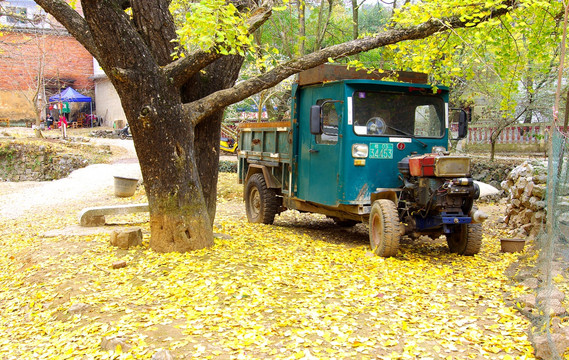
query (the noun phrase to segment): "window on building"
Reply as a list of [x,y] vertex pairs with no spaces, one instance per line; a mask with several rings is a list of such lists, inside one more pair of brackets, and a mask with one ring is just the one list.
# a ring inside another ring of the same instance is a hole
[[27,15],[27,8],[23,7],[22,7],[9,6],[5,8],[7,16],[6,17],[8,23],[11,24],[15,25],[20,24],[24,24],[26,23]]

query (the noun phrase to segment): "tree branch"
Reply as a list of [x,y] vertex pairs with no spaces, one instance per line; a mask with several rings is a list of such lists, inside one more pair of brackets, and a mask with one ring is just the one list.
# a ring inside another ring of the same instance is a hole
[[35,2],[51,15],[68,30],[70,34],[86,48],[95,58],[99,59],[97,50],[92,35],[85,19],[75,10],[63,0],[37,0]]
[[[164,70],[168,77],[172,78],[175,86],[181,86],[189,79],[200,70],[225,55],[220,54],[215,47],[207,50],[199,50],[191,54],[171,63],[164,67]],[[270,18],[272,12],[271,3],[270,1],[266,1],[253,11],[247,22],[249,26],[248,31],[249,35],[253,33]]]
[[[325,48],[321,50],[284,63],[263,74],[249,80],[243,81],[228,89],[221,90],[196,101],[184,105],[184,110],[195,126],[208,116],[228,106],[263,90],[276,85],[283,80],[292,75],[307,69],[315,67],[328,61],[329,58],[337,59],[407,40],[415,40],[425,38],[436,33],[445,31],[449,29],[466,27],[468,20],[462,20],[456,16],[440,19],[432,19],[422,24],[402,29],[389,29],[372,37],[361,38]],[[513,8],[509,7],[493,10],[489,16],[479,19],[483,22],[493,17],[504,15]],[[505,4],[511,5],[512,1],[506,1]]]

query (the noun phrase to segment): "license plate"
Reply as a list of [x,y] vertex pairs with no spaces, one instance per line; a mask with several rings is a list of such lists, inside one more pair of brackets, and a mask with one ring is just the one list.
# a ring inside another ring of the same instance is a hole
[[387,143],[370,143],[369,154],[369,158],[378,159],[393,159],[393,144]]

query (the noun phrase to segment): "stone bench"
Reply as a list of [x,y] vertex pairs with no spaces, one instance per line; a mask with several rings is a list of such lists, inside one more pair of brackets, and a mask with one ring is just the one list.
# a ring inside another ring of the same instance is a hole
[[105,225],[105,215],[117,215],[134,213],[141,212],[148,212],[149,208],[147,202],[142,204],[119,205],[113,206],[107,206],[86,208],[82,210],[79,214],[79,220],[80,226],[86,227],[90,227],[101,226]]

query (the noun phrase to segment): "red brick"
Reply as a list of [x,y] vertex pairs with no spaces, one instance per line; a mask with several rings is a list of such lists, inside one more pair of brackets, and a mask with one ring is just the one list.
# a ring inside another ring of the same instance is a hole
[[0,80],[0,90],[23,90],[35,87],[35,83],[38,73],[38,68],[41,63],[42,54],[45,54],[45,63],[44,78],[61,79],[68,79],[75,80],[73,87],[81,92],[92,92],[94,88],[94,81],[88,78],[93,76],[93,59],[86,49],[81,45],[70,35],[59,36],[4,32],[4,36],[0,40]]

